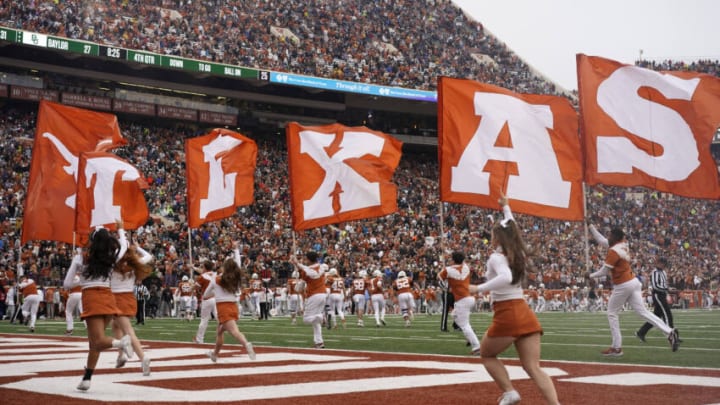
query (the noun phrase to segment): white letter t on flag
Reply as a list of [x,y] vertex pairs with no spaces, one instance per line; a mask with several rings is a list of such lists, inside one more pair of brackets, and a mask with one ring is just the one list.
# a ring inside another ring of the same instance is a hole
[[91,158],[87,160],[85,169],[86,183],[86,187],[90,187],[93,176],[96,175],[96,181],[93,191],[94,207],[91,211],[90,227],[94,227],[106,224],[111,224],[118,220],[122,219],[121,214],[121,207],[114,204],[114,183],[116,173],[122,172],[122,181],[135,181],[140,178],[140,174],[135,167],[123,161],[117,159],[106,157]]

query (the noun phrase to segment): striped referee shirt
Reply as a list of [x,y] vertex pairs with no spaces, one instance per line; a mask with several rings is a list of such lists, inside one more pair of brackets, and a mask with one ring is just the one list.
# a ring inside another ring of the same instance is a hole
[[145,285],[141,284],[140,285],[136,285],[134,289],[134,293],[136,298],[136,300],[145,300],[149,295],[149,291]]
[[651,276],[651,287],[654,289],[652,290],[666,293],[668,289],[666,275],[663,269],[657,268],[652,271]]

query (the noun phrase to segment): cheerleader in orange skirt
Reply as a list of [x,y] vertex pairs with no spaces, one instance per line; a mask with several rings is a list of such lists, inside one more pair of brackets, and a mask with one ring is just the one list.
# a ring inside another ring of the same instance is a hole
[[240,260],[237,244],[235,244],[234,254],[234,258],[227,259],[223,264],[221,270],[222,274],[212,279],[204,294],[204,298],[210,297],[214,294],[216,302],[218,322],[216,341],[214,350],[207,351],[206,354],[213,362],[217,362],[217,358],[224,343],[224,332],[227,332],[242,344],[245,348],[251,361],[256,358],[253,346],[239,330],[236,322],[239,318],[237,301],[238,299],[237,295],[241,287],[241,280],[242,272],[239,266]]
[[471,293],[490,291],[493,308],[493,321],[481,340],[480,353],[485,368],[503,392],[497,403],[502,405],[517,404],[520,400],[520,394],[514,389],[504,364],[496,357],[514,344],[523,368],[539,388],[547,403],[553,405],[559,403],[552,379],[540,367],[540,338],[543,332],[542,328],[534,313],[525,302],[521,283],[526,273],[528,249],[521,237],[521,232],[512,215],[505,195],[498,200],[504,212],[504,219],[495,223],[492,229],[491,247],[495,249],[487,261],[486,272],[487,282],[470,288]]
[[74,279],[76,275],[80,278],[78,283],[82,288],[82,311],[81,318],[86,322],[89,345],[89,350],[84,375],[77,389],[86,392],[90,387],[90,382],[101,351],[111,348],[121,348],[129,358],[132,354],[131,337],[125,334],[121,339],[113,339],[105,334],[105,329],[115,315],[119,313],[110,286],[111,274],[117,259],[123,256],[127,247],[124,231],[119,229],[120,240],[116,239],[107,229],[101,228],[91,232],[86,259],[79,251],[74,258],[64,281],[64,288],[72,288],[76,283]]
[[[134,292],[135,285],[138,284],[150,274],[152,270],[148,265],[153,259],[149,253],[137,245],[133,245],[127,251],[123,257],[117,262],[111,277],[111,287],[119,312],[113,321],[112,329],[115,337],[119,338],[124,335],[130,335],[133,349],[141,361],[142,373],[145,377],[150,375],[150,357],[145,354],[132,326],[130,319],[137,314],[137,302]],[[120,350],[116,362],[116,368],[123,367],[127,360],[124,350]]]

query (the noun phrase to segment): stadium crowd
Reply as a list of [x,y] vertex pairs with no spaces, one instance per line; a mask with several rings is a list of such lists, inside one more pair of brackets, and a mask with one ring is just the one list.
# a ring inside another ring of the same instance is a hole
[[8,27],[131,49],[250,67],[365,83],[434,90],[439,76],[466,78],[494,84],[519,92],[549,94],[561,92],[555,85],[534,74],[528,66],[503,43],[484,30],[481,23],[471,20],[449,0],[373,2],[358,0],[283,0],[223,0],[183,1],[153,0],[97,1],[71,0],[59,2],[3,2],[0,6],[0,24]]
[[690,62],[666,60],[659,61],[655,60],[641,60],[636,62],[636,66],[659,71],[685,71],[705,73],[716,76],[720,76],[720,65],[718,61],[706,60],[699,60]]
[[[273,285],[282,285],[291,273],[288,258],[293,242],[289,209],[285,147],[281,140],[269,138],[258,139],[259,150],[254,204],[238,209],[237,215],[189,231],[185,219],[186,201],[184,160],[182,154],[183,139],[200,134],[199,128],[177,125],[171,127],[153,126],[120,122],[130,143],[118,152],[139,168],[151,184],[146,196],[152,219],[134,233],[142,246],[156,257],[156,276],[150,281],[152,291],[159,295],[163,286],[176,286],[182,275],[190,275],[190,267],[205,259],[219,260],[230,252],[232,241],[241,241],[245,263],[250,271],[269,275]],[[441,218],[437,184],[438,167],[435,155],[404,154],[394,179],[399,189],[399,212],[385,217],[328,226],[297,233],[298,250],[314,249],[343,276],[350,276],[357,271],[380,269],[392,280],[400,269],[417,276],[423,270],[430,285],[443,264],[442,254],[460,247],[469,254],[468,261],[472,269],[482,271],[489,252],[487,247],[491,216],[498,212],[445,202]],[[640,189],[590,188],[587,195],[589,220],[602,228],[617,225],[624,227],[632,244],[635,267],[641,273],[650,272],[657,255],[665,256],[670,262],[668,273],[670,284],[679,289],[717,289],[720,270],[717,255],[720,250],[720,207],[718,202],[682,198]],[[41,285],[59,285],[69,264],[72,246],[40,240],[20,245],[23,198],[27,183],[36,115],[31,104],[27,108],[5,107],[0,123],[0,176],[3,184],[0,207],[0,270],[16,273],[19,265]],[[556,289],[586,285],[584,224],[517,215],[519,222],[526,231],[525,240],[537,250],[530,285]],[[598,265],[603,253],[591,244],[589,252],[592,263]],[[446,238],[441,240],[441,220]]]
[[[515,91],[542,94],[557,92],[555,86],[532,74],[524,62],[449,1],[434,1],[432,7],[417,7],[416,2],[318,1],[238,1],[198,1],[136,0],[92,2],[73,0],[60,2],[3,2],[0,6],[0,25],[128,48],[314,76],[422,89],[435,89],[438,76],[462,77],[495,84]],[[233,240],[241,242],[245,263],[252,272],[269,275],[274,285],[282,285],[292,271],[288,261],[293,245],[289,204],[285,147],[282,137],[257,136],[259,149],[254,204],[239,209],[236,216],[191,230],[187,229],[183,139],[202,134],[204,129],[190,124],[148,123],[120,117],[121,127],[130,144],[117,152],[139,168],[151,184],[145,195],[153,218],[134,234],[141,245],[155,256],[156,275],[149,280],[151,294],[161,296],[203,259],[220,259],[230,252]],[[418,276],[423,272],[431,285],[450,250],[460,247],[468,254],[467,262],[473,270],[482,270],[487,258],[490,220],[498,211],[445,203],[441,212],[437,185],[438,165],[435,154],[406,153],[393,179],[398,186],[399,212],[385,217],[318,228],[297,234],[298,250],[314,249],[346,278],[358,270],[380,269],[392,280],[400,269]],[[599,187],[587,189],[588,219],[602,228],[618,225],[627,230],[637,272],[649,273],[658,254],[667,258],[669,283],[678,289],[711,290],[716,295],[720,273],[720,203],[672,196],[641,189]],[[0,265],[3,275],[17,273],[19,265],[41,285],[59,285],[70,262],[72,246],[43,240],[20,245],[24,195],[27,185],[37,104],[5,104],[0,115]],[[517,215],[527,242],[537,250],[529,285],[557,289],[584,287],[587,262],[584,224]],[[655,69],[692,70],[718,75],[719,62],[701,61],[692,63],[640,61],[638,65]],[[590,262],[598,266],[603,251],[591,244],[588,251]],[[490,58],[479,62],[472,55],[484,55]]]

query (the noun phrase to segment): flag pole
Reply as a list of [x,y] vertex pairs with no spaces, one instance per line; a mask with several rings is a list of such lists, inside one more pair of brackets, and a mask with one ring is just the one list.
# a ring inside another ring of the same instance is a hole
[[[439,209],[440,225],[439,245],[440,249],[440,261],[441,271],[446,267],[444,251],[445,253],[444,242],[444,205],[441,197],[439,200],[440,205]],[[440,323],[440,330],[446,332],[447,332],[447,324],[449,312],[448,303],[448,296],[450,293],[446,285],[442,290],[442,309]]]
[[583,220],[584,228],[585,250],[585,263],[586,269],[585,267],[586,272],[590,271],[591,267],[589,249],[589,233],[588,224],[587,207],[587,203],[586,186],[584,182],[582,183],[583,195],[583,199],[584,221]]
[[188,265],[191,266],[192,266],[193,261],[192,252],[192,243],[191,238],[192,240],[191,229],[188,223],[188,251],[189,261]]
[[445,248],[444,241],[445,237],[444,226],[444,204],[441,198],[439,202],[440,206],[439,208],[440,230],[440,239],[439,243],[440,249],[440,257],[442,268],[446,267],[445,266]]

